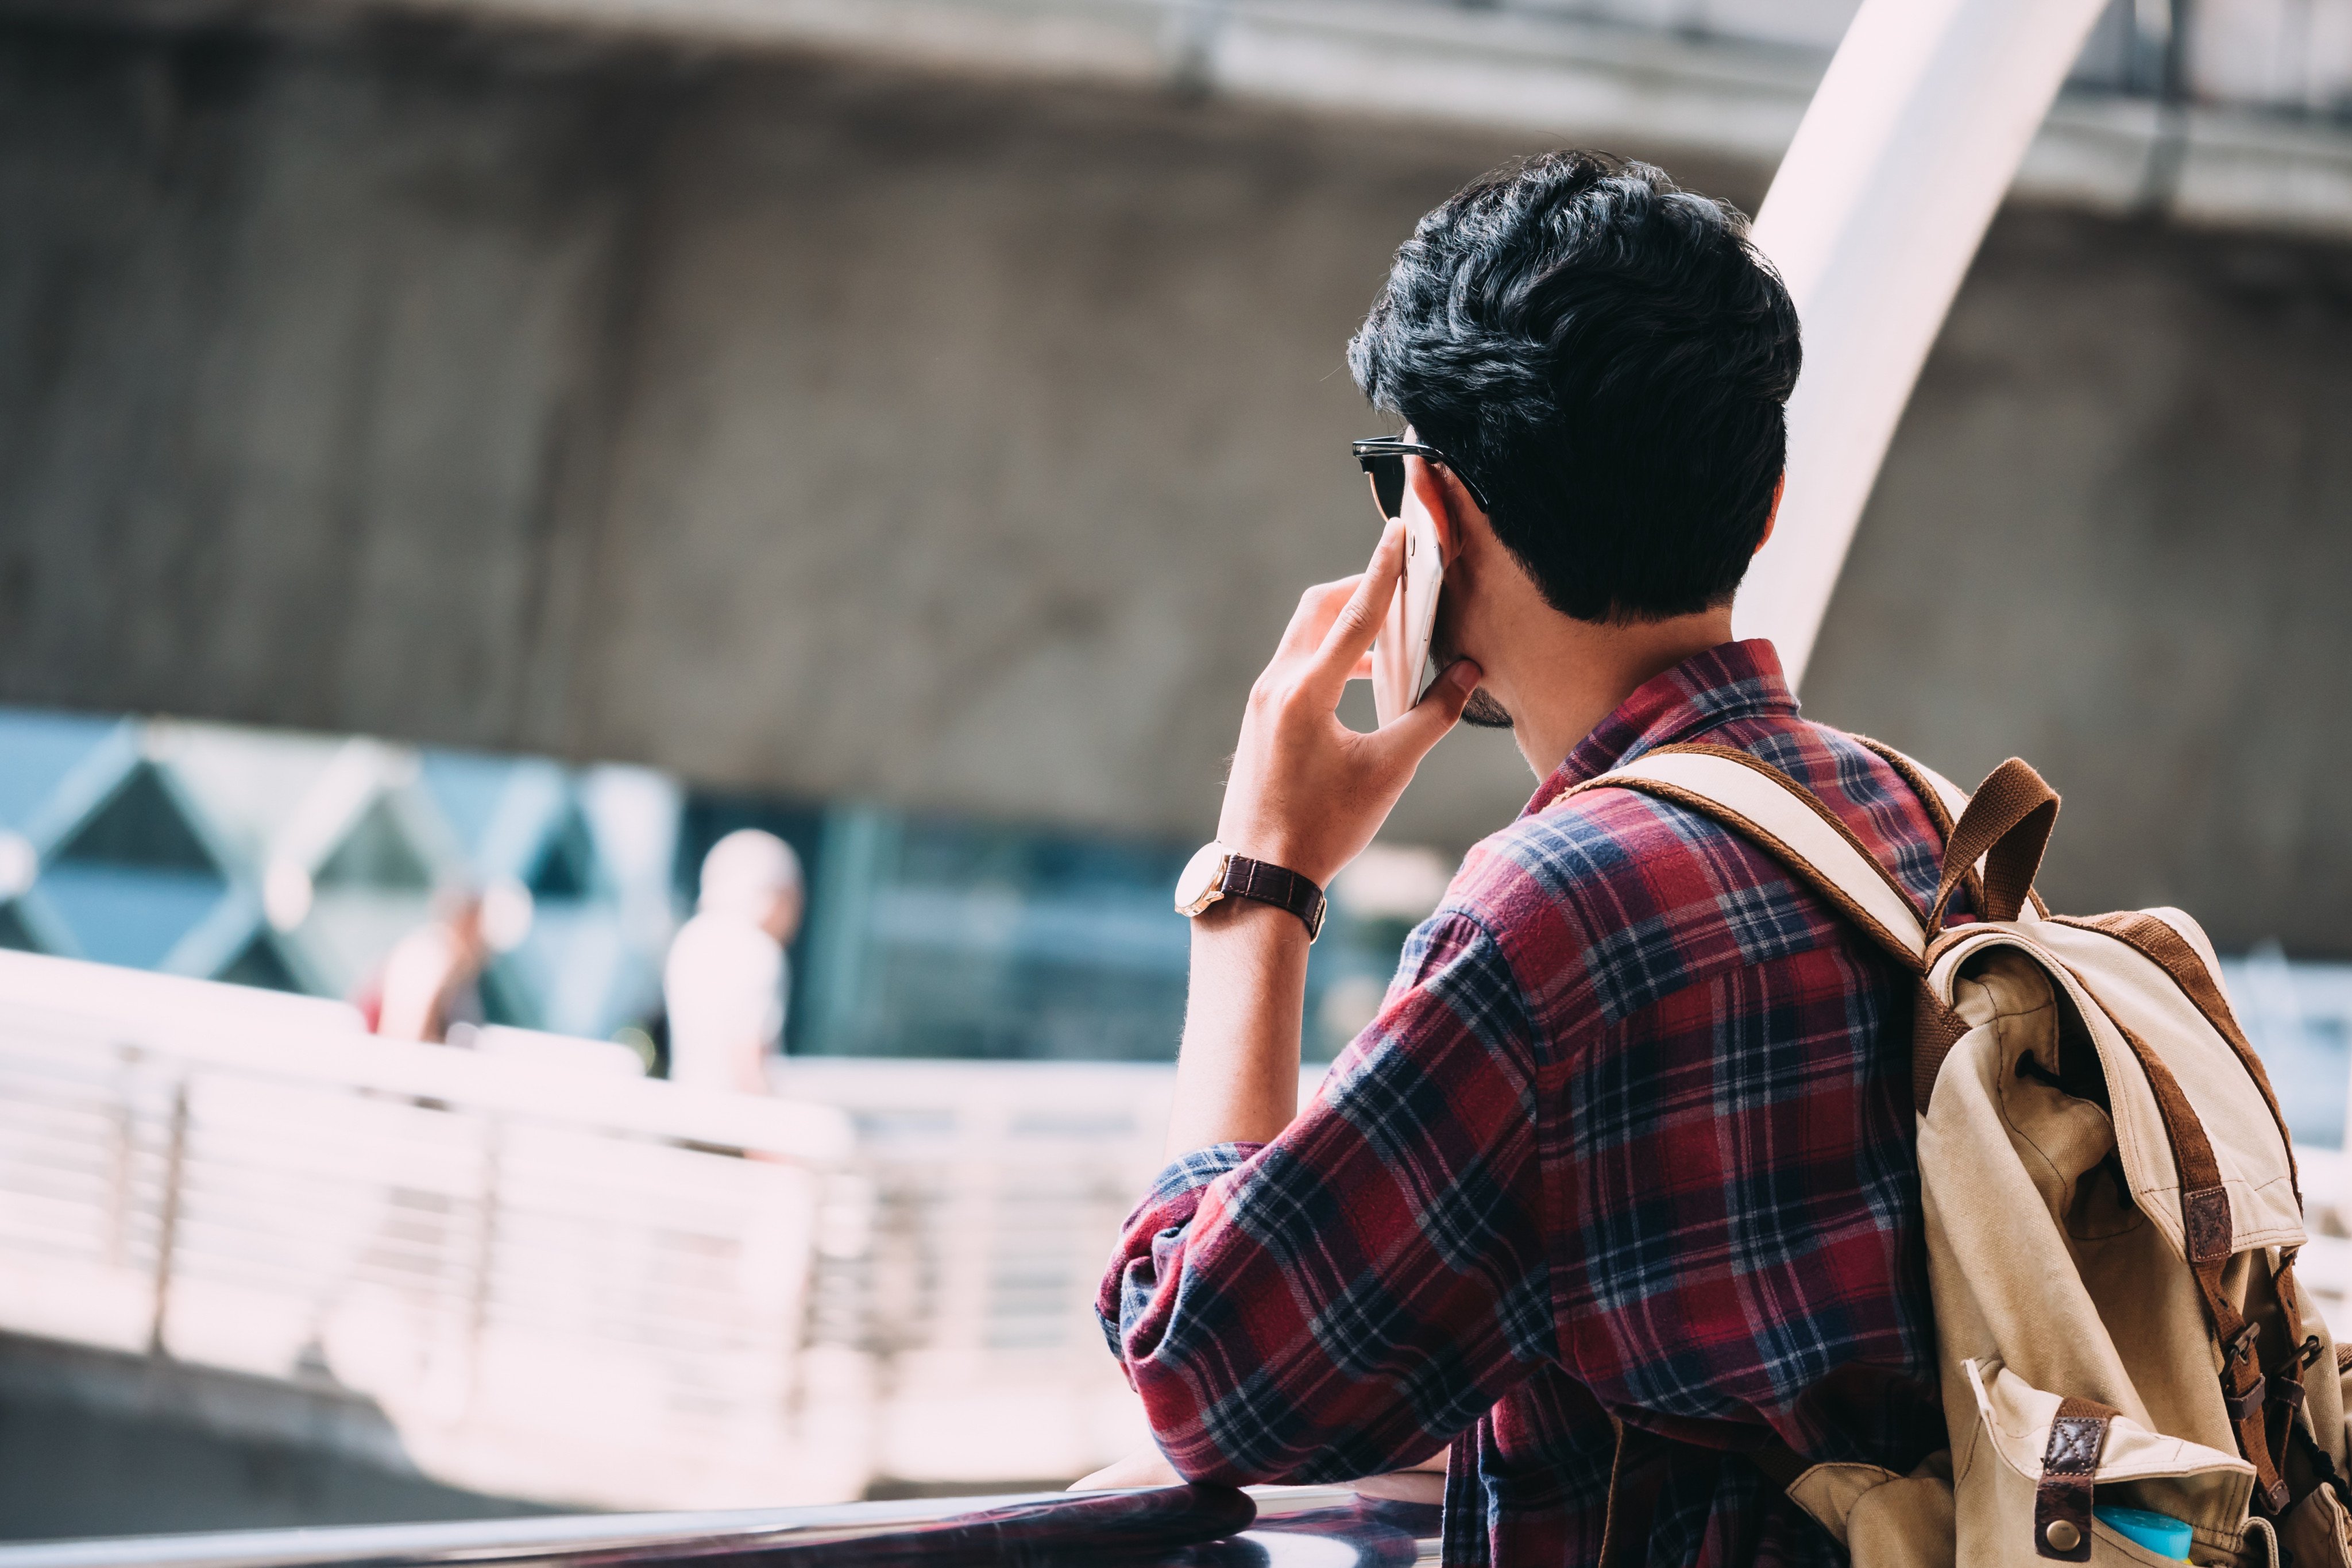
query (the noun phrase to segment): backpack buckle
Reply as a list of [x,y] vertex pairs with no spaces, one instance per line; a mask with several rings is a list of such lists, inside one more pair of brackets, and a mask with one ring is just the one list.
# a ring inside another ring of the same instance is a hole
[[2224,1358],[2221,1379],[2225,1405],[2232,1423],[2244,1423],[2263,1401],[2266,1381],[2254,1358],[2254,1346],[2260,1331],[2258,1324],[2248,1321],[2222,1344]]
[[2298,1367],[2307,1370],[2324,1352],[2324,1347],[2318,1336],[2315,1334],[2306,1337],[2297,1353]]

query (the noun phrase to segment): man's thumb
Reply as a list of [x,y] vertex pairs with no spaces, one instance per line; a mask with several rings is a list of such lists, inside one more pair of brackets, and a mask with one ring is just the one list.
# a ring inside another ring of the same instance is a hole
[[1476,663],[1465,658],[1449,666],[1415,707],[1397,719],[1388,729],[1398,733],[1400,741],[1423,753],[1456,724],[1484,674]]

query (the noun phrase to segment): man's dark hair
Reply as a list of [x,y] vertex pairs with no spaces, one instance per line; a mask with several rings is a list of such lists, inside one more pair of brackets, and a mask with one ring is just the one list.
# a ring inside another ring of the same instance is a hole
[[1658,168],[1584,152],[1558,152],[1503,168],[1469,185],[1421,220],[1348,352],[1353,376],[1375,406],[1400,416],[1486,492],[1495,531],[1560,613],[1589,621],[1647,622],[1727,602],[1765,530],[1786,449],[1784,406],[1801,369],[1799,320],[1781,280],[1748,242],[1746,219],[1731,206],[1681,190]]

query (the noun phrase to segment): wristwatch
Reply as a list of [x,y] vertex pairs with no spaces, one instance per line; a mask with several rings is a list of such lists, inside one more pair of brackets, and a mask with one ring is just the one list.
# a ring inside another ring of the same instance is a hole
[[1211,841],[1195,853],[1180,875],[1173,900],[1176,911],[1189,918],[1198,916],[1216,901],[1228,897],[1247,898],[1289,910],[1307,925],[1311,943],[1320,934],[1328,907],[1323,890],[1308,879],[1289,869],[1241,855],[1221,842]]

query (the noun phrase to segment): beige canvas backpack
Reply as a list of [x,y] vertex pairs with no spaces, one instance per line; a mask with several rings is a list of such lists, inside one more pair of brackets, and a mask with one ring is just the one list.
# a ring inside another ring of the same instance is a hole
[[[1857,1566],[2175,1563],[2108,1522],[2147,1530],[2126,1508],[2187,1521],[2193,1563],[2347,1568],[2344,1374],[2326,1327],[2298,1300],[2293,1261],[2306,1235],[2289,1138],[2261,1063],[2231,1013],[2210,942],[2190,917],[2171,908],[2079,919],[2051,915],[2032,890],[2059,800],[2031,767],[2012,758],[1969,798],[1927,769],[1872,742],[1921,795],[1948,840],[1940,888],[1926,912],[1829,810],[1791,779],[1744,752],[1704,744],[1660,748],[1581,787],[1631,787],[1686,805],[1745,836],[1835,905],[1917,979],[1913,1068],[1928,1265],[1949,1446],[1906,1477],[1868,1465],[1788,1466],[1789,1494],[1847,1545]],[[1947,927],[1945,912],[1963,886],[1980,919]]]

